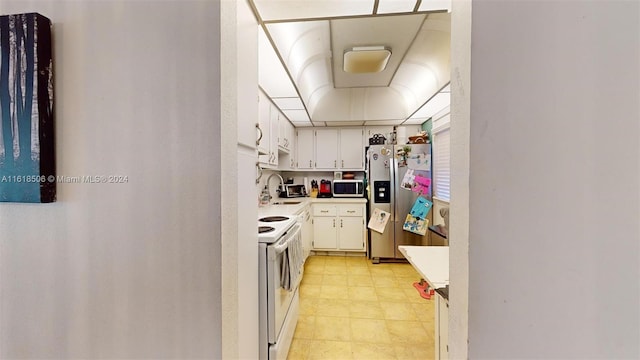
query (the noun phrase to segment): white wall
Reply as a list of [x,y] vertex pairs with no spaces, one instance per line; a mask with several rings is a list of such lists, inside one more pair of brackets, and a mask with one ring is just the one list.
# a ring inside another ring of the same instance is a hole
[[222,219],[222,356],[226,359],[258,359],[259,338],[258,258],[257,219],[258,198],[254,195],[257,157],[255,146],[257,135],[255,125],[258,119],[258,70],[257,23],[247,1],[225,0],[221,2],[221,96],[223,136],[220,140],[222,159],[222,174],[221,181],[223,211]]
[[636,1],[554,1],[548,2],[474,1],[472,14],[469,268],[469,358],[600,358],[615,359],[640,357],[640,299],[639,290],[640,266],[640,142],[640,4]]
[[220,243],[220,199],[219,4],[214,1],[187,2],[147,1],[109,2],[69,1],[1,1],[0,12],[4,14],[36,11],[52,19],[54,41],[57,174],[70,176],[119,174],[128,176],[128,184],[58,184],[58,202],[46,205],[0,203],[0,358],[121,358],[221,358]]

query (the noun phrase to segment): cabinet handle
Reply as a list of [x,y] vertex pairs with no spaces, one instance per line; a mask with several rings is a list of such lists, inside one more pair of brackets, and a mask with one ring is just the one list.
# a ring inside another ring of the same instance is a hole
[[338,167],[337,166],[337,160],[334,160],[334,168]]
[[328,210],[322,210],[319,212],[324,213],[328,213]]
[[259,174],[257,178],[256,179],[256,184],[259,184],[261,178],[263,174],[262,168],[261,168],[259,163],[256,163],[256,167],[258,170],[258,174]]
[[335,219],[333,219],[333,226],[335,229],[336,226]]
[[353,210],[347,210],[347,213],[355,213],[355,211]]
[[341,218],[340,225],[341,229],[343,226],[343,221]]
[[343,165],[341,165],[343,169],[344,167],[344,160],[341,160],[341,164]]
[[313,167],[312,166],[312,160],[310,160],[309,163],[309,168]]
[[259,147],[262,138],[263,136],[263,132],[261,128],[260,127],[259,123],[256,123],[256,128],[259,132],[259,136],[257,140],[256,141],[256,145],[258,145]]

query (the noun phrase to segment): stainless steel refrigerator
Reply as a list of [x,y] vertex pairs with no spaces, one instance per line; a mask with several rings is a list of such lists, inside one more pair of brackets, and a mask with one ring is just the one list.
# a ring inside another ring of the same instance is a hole
[[[421,245],[424,237],[402,229],[404,222],[419,194],[401,187],[402,182],[409,168],[413,168],[414,173],[431,179],[431,144],[407,144],[405,145],[371,145],[367,152],[367,157],[369,193],[369,213],[373,214],[375,208],[388,212],[390,216],[383,233],[370,230],[370,256],[373,262],[377,263],[383,260],[403,259],[404,257],[398,249],[398,245]],[[409,158],[417,154],[423,154],[424,158],[428,159],[428,163],[417,168],[411,164]],[[431,200],[431,185],[428,193],[421,196]]]

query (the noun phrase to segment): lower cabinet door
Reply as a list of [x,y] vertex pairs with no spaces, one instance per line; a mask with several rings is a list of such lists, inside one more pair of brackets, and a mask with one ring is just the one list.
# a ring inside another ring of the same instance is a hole
[[337,232],[336,221],[337,221],[335,217],[314,217],[313,236],[313,249],[337,249]]
[[339,248],[346,250],[364,250],[364,232],[363,217],[341,217],[337,220],[339,223]]

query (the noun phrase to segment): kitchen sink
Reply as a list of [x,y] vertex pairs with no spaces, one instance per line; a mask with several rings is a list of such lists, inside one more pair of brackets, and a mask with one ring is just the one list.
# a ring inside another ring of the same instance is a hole
[[281,202],[275,202],[271,204],[273,205],[296,205],[301,203],[301,201],[283,201]]

